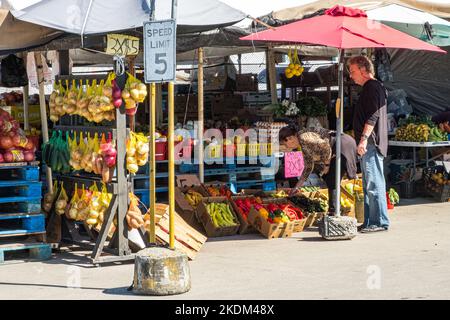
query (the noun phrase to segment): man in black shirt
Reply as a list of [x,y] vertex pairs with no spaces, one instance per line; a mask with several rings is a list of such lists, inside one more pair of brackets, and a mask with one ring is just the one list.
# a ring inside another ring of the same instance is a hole
[[374,70],[372,62],[366,56],[358,56],[350,59],[348,63],[350,75],[353,81],[363,88],[354,113],[353,126],[356,142],[358,145],[357,151],[361,159],[361,166],[363,177],[364,201],[364,222],[361,232],[375,232],[388,230],[390,222],[387,213],[386,188],[383,170],[383,160],[387,153],[388,144],[387,125],[387,93],[383,85],[374,78]]

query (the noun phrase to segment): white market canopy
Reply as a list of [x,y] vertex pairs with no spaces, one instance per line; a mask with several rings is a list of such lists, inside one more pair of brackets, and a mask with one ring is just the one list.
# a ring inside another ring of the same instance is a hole
[[[0,4],[0,53],[17,50],[30,48],[47,43],[58,36],[65,34],[90,35],[138,29],[142,28],[143,23],[149,20],[149,9],[145,0],[23,0],[2,0]],[[178,34],[200,32],[232,25],[245,18],[246,14],[217,0],[178,0],[177,21]],[[155,19],[168,19],[171,15],[171,1],[156,1]],[[28,37],[11,37],[11,34],[19,34],[19,29],[23,34],[25,29]]]

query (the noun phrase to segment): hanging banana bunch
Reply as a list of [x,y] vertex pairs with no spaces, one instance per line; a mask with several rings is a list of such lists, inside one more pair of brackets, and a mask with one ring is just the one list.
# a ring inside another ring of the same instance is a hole
[[285,77],[289,79],[295,76],[299,76],[303,73],[304,69],[298,57],[298,51],[296,47],[294,53],[292,53],[292,49],[290,47],[288,54],[289,60],[289,64],[287,68],[285,70]]

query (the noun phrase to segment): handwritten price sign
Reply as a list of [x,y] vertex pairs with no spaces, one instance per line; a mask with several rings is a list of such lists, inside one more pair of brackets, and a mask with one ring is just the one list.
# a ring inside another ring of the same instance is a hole
[[124,56],[137,55],[139,52],[139,38],[127,35],[117,34],[107,34],[107,46],[106,53],[110,55],[119,55]]
[[285,178],[288,178],[299,177],[302,175],[304,168],[304,160],[303,155],[301,151],[297,151],[295,152],[289,152],[285,153],[284,157],[285,161]]

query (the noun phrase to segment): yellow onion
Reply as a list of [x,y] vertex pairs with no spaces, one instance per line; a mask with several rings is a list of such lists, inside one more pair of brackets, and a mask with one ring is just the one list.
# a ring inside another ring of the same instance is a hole
[[129,155],[126,159],[127,164],[136,164],[137,162],[137,161],[134,157],[130,156]]
[[126,89],[125,88],[122,92],[122,94],[121,94],[123,99],[126,100],[124,99],[129,99],[130,97],[130,92]]
[[108,86],[104,86],[102,91],[104,96],[111,97],[112,95],[112,91],[113,93],[112,87]]
[[138,101],[139,101],[139,90],[135,89],[131,89],[133,90],[130,90],[130,94],[133,99],[133,100]]
[[91,219],[87,219],[86,222],[88,225],[96,225],[98,222],[96,218],[89,218]]
[[135,173],[139,170],[139,168],[137,164],[128,163],[127,165],[127,169],[129,172],[134,174]]

